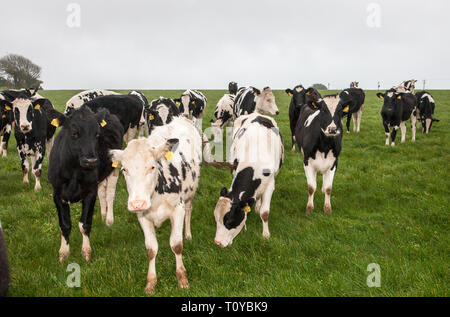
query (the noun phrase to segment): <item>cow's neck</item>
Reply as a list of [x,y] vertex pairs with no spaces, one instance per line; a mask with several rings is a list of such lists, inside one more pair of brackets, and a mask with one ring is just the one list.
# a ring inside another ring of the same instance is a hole
[[254,179],[254,169],[251,167],[247,167],[240,170],[238,165],[235,176],[232,183],[230,191],[228,196],[232,201],[234,203],[252,198],[255,198],[256,190],[261,183],[261,179]]

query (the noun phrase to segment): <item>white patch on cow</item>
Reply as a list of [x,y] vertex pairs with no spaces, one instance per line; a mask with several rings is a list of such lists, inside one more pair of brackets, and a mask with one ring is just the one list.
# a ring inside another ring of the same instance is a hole
[[309,115],[304,124],[305,127],[311,126],[310,125],[315,118],[320,114],[320,110],[316,110],[315,112],[310,115]]
[[67,113],[69,109],[76,109],[80,107],[86,102],[94,99],[96,98],[91,98],[95,95],[97,96],[95,97],[110,95],[120,95],[120,94],[113,91],[98,89],[93,89],[89,90],[83,91],[75,95],[69,99],[66,103],[65,113]]
[[338,103],[339,105],[340,98],[338,95],[334,95],[332,96],[328,96],[323,98],[329,110],[332,117],[333,117],[336,110]]
[[[14,111],[15,112],[16,108],[19,112],[19,126],[18,128],[24,133],[28,132],[32,130],[32,122],[28,121],[27,117],[27,113],[29,108],[32,108],[32,104],[30,100],[26,99],[18,98],[13,101],[13,105]],[[25,128],[26,126],[28,130],[24,131],[23,128]],[[15,119],[17,123],[17,118],[15,113]]]
[[387,93],[388,98],[389,97],[392,97],[394,94],[394,92],[391,92],[391,91]]
[[426,93],[422,95],[421,99],[429,98],[428,99],[430,103],[435,103],[435,102],[433,98],[430,94]]

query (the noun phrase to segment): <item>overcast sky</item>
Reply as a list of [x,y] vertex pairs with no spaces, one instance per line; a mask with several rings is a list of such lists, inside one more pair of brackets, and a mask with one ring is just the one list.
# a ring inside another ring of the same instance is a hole
[[[417,79],[416,88],[422,88],[422,80],[427,79],[427,88],[450,88],[450,41],[448,41],[450,0],[418,1],[395,0],[377,1],[352,0],[334,1],[268,0],[116,0],[112,1],[100,0],[78,1],[48,0],[31,1],[15,0],[2,3],[2,26],[0,30],[0,56],[10,53],[21,54],[42,67],[43,86],[47,89],[85,89],[90,88],[133,89],[173,89],[196,88],[226,89],[229,81],[237,81],[239,86],[250,85],[258,87],[286,88],[301,83],[305,86],[318,82],[329,84],[331,89],[347,88],[351,80],[358,80],[362,88],[376,88],[379,80],[382,87],[389,87],[407,79]],[[71,2],[80,6],[80,27],[69,27],[78,21],[73,17],[76,10],[66,11]]]

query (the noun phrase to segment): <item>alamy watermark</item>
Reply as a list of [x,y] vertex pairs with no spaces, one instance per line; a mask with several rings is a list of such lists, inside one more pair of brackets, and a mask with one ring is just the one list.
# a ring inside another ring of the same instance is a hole
[[66,20],[66,23],[69,28],[77,28],[81,27],[81,8],[80,4],[76,3],[69,3],[66,8],[66,11],[69,13]]
[[367,267],[367,272],[371,272],[367,277],[366,282],[368,287],[372,288],[373,287],[381,287],[381,272],[380,265],[376,263],[370,263]]
[[81,272],[80,265],[76,263],[70,263],[67,267],[66,272],[71,272],[67,277],[66,281],[66,285],[71,288],[78,287],[76,288],[80,287],[81,283]]
[[381,26],[381,8],[380,4],[376,3],[371,3],[367,6],[366,10],[368,14],[366,21],[367,26],[370,28],[380,28]]

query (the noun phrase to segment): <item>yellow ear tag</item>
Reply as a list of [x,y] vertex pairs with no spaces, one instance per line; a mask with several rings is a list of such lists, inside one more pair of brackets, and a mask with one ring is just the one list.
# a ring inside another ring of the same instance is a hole
[[151,114],[150,113],[148,117],[149,119],[150,120],[154,120],[154,116]]
[[117,161],[113,161],[112,163],[112,167],[116,168],[120,168],[121,166],[119,162]]
[[108,124],[107,123],[105,120],[102,120],[100,124],[101,127],[103,127]]
[[288,96],[292,96],[293,94],[289,92],[288,95]]
[[397,98],[397,99],[401,99],[401,98],[400,94]]
[[384,98],[381,94],[379,97],[380,99],[384,99]]
[[38,104],[36,105],[35,105],[34,109],[40,110],[38,109],[40,109],[40,105]]
[[56,126],[54,127],[59,127],[59,120],[56,118],[55,118],[51,121],[51,125]]
[[4,114],[3,113],[2,118],[6,118],[6,115]]
[[317,109],[317,106],[315,102],[312,102],[313,107],[316,109]]
[[168,161],[172,160],[173,158],[173,152],[169,150],[169,151],[166,152],[164,156],[164,158]]
[[248,204],[248,202],[244,208],[244,212],[247,213],[249,213],[251,210],[251,208]]
[[255,92],[254,95],[255,97],[259,95]]
[[176,101],[175,104],[178,105],[181,103],[178,101]]
[[306,95],[310,95],[311,93],[310,92],[306,92]]
[[6,111],[8,111],[12,110],[12,108],[6,105],[5,108]]
[[195,101],[192,101],[191,104],[195,104]]
[[344,113],[347,113],[349,110],[349,106],[347,105],[343,110]]

